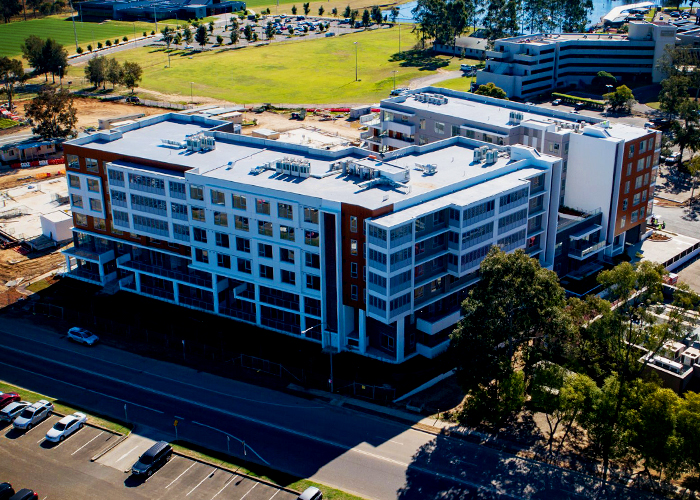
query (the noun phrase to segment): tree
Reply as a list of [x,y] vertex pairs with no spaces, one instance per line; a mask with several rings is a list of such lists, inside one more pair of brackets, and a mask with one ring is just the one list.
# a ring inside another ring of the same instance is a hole
[[40,7],[43,0],[26,0],[26,4],[30,7],[32,8],[35,19],[37,15],[37,11]]
[[98,56],[89,60],[86,65],[84,71],[85,76],[91,84],[92,83],[97,88],[107,80],[107,59],[103,56]]
[[371,12],[371,17],[374,22],[379,25],[383,23],[383,18],[381,10],[380,7],[376,5],[372,7]]
[[182,42],[183,38],[181,33],[177,32],[174,37],[173,40],[173,44],[177,46],[179,46]]
[[268,40],[272,40],[274,38],[276,31],[276,29],[272,23],[273,22],[268,22],[265,29],[265,33]]
[[672,118],[680,112],[681,105],[689,99],[689,89],[690,83],[689,79],[686,75],[678,74],[669,77],[661,81],[661,89],[659,96],[660,109],[668,114],[668,118]]
[[103,46],[102,42],[97,42],[97,48],[98,50],[103,48]]
[[625,85],[620,85],[614,91],[603,95],[608,105],[613,112],[621,112],[630,113],[633,105],[637,102],[634,97],[632,90]]
[[210,21],[209,26],[208,24],[209,33],[213,33],[214,27],[215,29],[215,25],[214,21]]
[[222,35],[217,35],[216,39],[219,46],[223,45],[223,43],[224,39]]
[[392,23],[396,23],[396,21],[400,12],[398,7],[396,6],[392,6],[390,10],[390,17],[392,21]]
[[239,39],[239,32],[237,28],[232,30],[230,34],[230,43],[236,45]]
[[691,180],[691,189],[690,204],[692,205],[694,202],[694,191],[696,187],[698,177],[700,177],[700,156],[694,156],[689,163],[687,167]]
[[699,118],[700,106],[696,100],[686,99],[680,103],[678,111],[678,120],[673,121],[671,125],[672,139],[674,144],[678,146],[680,154],[678,158],[677,167],[682,164],[683,155],[686,149],[690,149],[696,152],[700,146],[700,120]]
[[352,10],[350,6],[348,5],[347,5],[343,13],[343,17],[346,18],[350,18],[351,12]]
[[183,30],[183,37],[187,45],[191,44],[193,40],[193,35],[191,30],[187,25]]
[[128,37],[126,36],[125,35],[122,39],[123,42],[128,42]]
[[518,8],[516,0],[490,0],[487,7],[483,22],[484,28],[486,32],[486,37],[489,41],[514,35],[518,32],[518,27],[517,16]]
[[26,59],[36,75],[42,74],[46,73],[45,66],[46,66],[42,57],[42,50],[45,42],[39,37],[35,35],[28,36],[20,47],[23,55],[23,58]]
[[125,61],[123,65],[123,82],[126,87],[130,89],[133,93],[138,84],[141,80],[143,71],[141,67],[138,63],[127,61]]
[[593,10],[593,4],[592,0],[561,0],[561,13],[562,25],[561,23],[562,32],[583,32],[585,29],[588,22],[588,18]]
[[366,9],[364,9],[362,17],[362,25],[366,27],[370,25],[371,21],[371,19],[370,12]]
[[474,93],[476,94],[503,99],[506,99],[506,92],[502,89],[496,86],[493,82],[488,82],[490,83],[480,85]]
[[0,82],[2,85],[2,90],[7,97],[9,110],[13,109],[12,101],[14,93],[15,86],[20,83],[24,82],[27,78],[23,67],[21,61],[5,57],[0,57]]
[[68,54],[61,44],[50,38],[44,42],[41,57],[46,71],[51,73],[54,81],[57,74],[62,75],[63,71],[68,67]]
[[25,113],[27,117],[32,119],[35,125],[32,129],[33,133],[37,134],[46,139],[61,138],[74,134],[77,121],[76,109],[73,104],[73,98],[70,92],[66,89],[57,90],[52,87],[44,87],[26,109]]
[[246,41],[250,43],[253,39],[254,32],[251,26],[247,24],[244,28],[243,34]]
[[109,40],[106,40],[105,44],[107,47],[111,47],[112,44],[111,40],[107,39]]
[[310,4],[308,1],[307,3],[303,3],[303,10],[305,15],[308,15],[310,11]]
[[297,9],[296,5],[293,5],[291,9],[292,14],[295,16],[297,15]]
[[324,11],[324,7],[322,6],[320,6],[318,10],[318,14],[319,16],[323,16]]
[[81,46],[78,46],[76,50],[76,53],[80,55],[81,54],[85,51],[84,50]]
[[357,19],[359,15],[359,13],[357,9],[353,9],[350,14],[351,25],[354,26]]
[[116,59],[110,58],[105,61],[105,79],[113,85],[113,89],[118,84],[122,83],[124,76],[124,72],[123,68]]
[[170,48],[170,45],[173,41],[175,36],[172,30],[166,25],[161,31],[162,36],[162,40],[165,42],[168,49]]
[[119,44],[119,39],[114,39],[114,42],[113,42],[115,46]]
[[205,26],[204,25],[200,25],[197,29],[195,36],[195,40],[202,48],[203,49],[207,43],[209,43],[207,30]]
[[91,44],[88,44],[87,46],[87,50],[90,52],[94,51],[93,50],[93,48]]
[[338,16],[338,11],[337,7],[335,7],[331,10],[331,14],[335,17],[337,18]]
[[9,23],[12,17],[17,15],[22,12],[22,3],[18,0],[0,0],[0,13],[3,18],[5,23]]
[[593,87],[600,89],[605,89],[608,85],[613,86],[617,83],[617,78],[609,72],[603,71],[599,71],[593,79],[592,82]]

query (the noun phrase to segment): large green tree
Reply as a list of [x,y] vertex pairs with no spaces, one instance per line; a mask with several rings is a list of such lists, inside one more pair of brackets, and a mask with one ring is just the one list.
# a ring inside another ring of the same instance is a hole
[[209,42],[208,38],[208,34],[206,26],[200,25],[197,29],[195,35],[195,40],[203,49]]
[[614,91],[603,95],[608,105],[613,112],[623,112],[630,113],[632,107],[636,102],[632,90],[625,85],[619,85]]
[[35,134],[47,139],[60,138],[65,138],[75,133],[75,126],[77,122],[76,110],[73,104],[73,95],[65,89],[57,90],[52,87],[44,87],[38,94],[36,98],[30,103],[25,112],[27,117],[32,119],[34,123],[32,130]]
[[0,13],[2,16],[5,23],[9,23],[12,17],[17,15],[22,12],[22,3],[18,0],[0,0]]
[[474,93],[480,95],[481,95],[503,99],[506,99],[507,95],[505,91],[499,87],[498,87],[492,82],[487,82],[489,83],[480,85]]
[[107,59],[103,56],[98,56],[88,60],[88,61],[84,69],[84,73],[89,82],[93,84],[96,88],[103,84],[107,81]]
[[2,84],[2,92],[7,96],[8,104],[8,109],[12,110],[14,106],[12,102],[16,85],[23,82],[27,79],[27,76],[20,60],[3,57],[0,60],[0,84]]
[[143,71],[140,65],[135,62],[125,61],[123,65],[122,74],[122,80],[123,84],[133,92],[138,85],[142,78]]

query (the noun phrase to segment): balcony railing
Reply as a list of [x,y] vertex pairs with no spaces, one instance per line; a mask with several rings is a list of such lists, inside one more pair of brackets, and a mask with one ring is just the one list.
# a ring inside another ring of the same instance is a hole
[[160,209],[140,204],[134,203],[132,201],[132,210],[156,215],[163,217],[167,217],[167,209]]
[[174,293],[162,288],[157,287],[153,287],[141,284],[140,289],[141,293],[142,293],[158,298],[174,301]]
[[298,311],[300,310],[299,301],[290,301],[282,298],[260,293],[260,301],[265,303],[271,305],[284,308],[289,310]]
[[391,240],[390,244],[391,248],[395,248],[405,244],[411,242],[413,238],[413,235],[409,233],[410,234]]
[[165,196],[165,188],[155,188],[151,186],[144,185],[142,184],[129,182],[129,188],[132,190],[140,191],[158,195]]
[[165,237],[169,237],[169,231],[156,228],[140,224],[134,223],[134,230],[145,232],[150,234],[154,234]]
[[381,239],[371,235],[369,235],[368,238],[368,242],[371,244],[378,246],[382,248],[387,248],[387,240],[385,239]]
[[230,317],[246,321],[253,323],[256,323],[256,315],[249,312],[222,306],[219,307],[219,313]]
[[202,287],[208,288],[212,288],[212,280],[210,276],[206,277],[198,271],[192,270],[186,273],[178,270],[165,269],[162,267],[131,260],[118,265],[131,270],[141,271],[178,281]]
[[373,314],[374,314],[383,318],[386,318],[386,311],[385,309],[381,309],[377,307],[372,305],[368,305],[368,311]]
[[397,308],[390,311],[390,317],[394,317],[402,313],[411,309],[411,303],[409,302]]
[[393,272],[406,267],[410,266],[412,262],[412,258],[408,258],[398,262],[392,263],[390,266],[390,272]]
[[213,303],[199,299],[195,298],[179,296],[179,303],[185,305],[196,308],[208,311],[213,311],[214,309]]
[[605,247],[606,243],[604,240],[600,242],[595,244],[589,247],[583,249],[569,248],[568,254],[572,257],[577,257],[583,259],[595,253]]
[[369,282],[367,286],[368,286],[368,289],[382,295],[386,295],[387,291],[387,287],[386,286],[382,286],[375,283]]

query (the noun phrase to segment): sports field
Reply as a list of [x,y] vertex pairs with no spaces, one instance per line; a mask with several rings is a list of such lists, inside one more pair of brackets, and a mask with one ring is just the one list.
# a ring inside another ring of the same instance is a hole
[[[46,18],[0,24],[0,56],[17,56],[21,54],[20,47],[26,37],[33,34],[43,38],[52,38],[65,46],[70,54],[75,54],[75,41],[73,25],[70,19],[63,16],[51,16]],[[126,36],[130,39],[134,38],[134,33],[138,36],[142,36],[143,31],[150,32],[155,29],[154,23],[136,22],[107,21],[102,23],[84,22],[83,23],[76,21],[75,25],[79,44],[85,51],[88,43],[96,47],[97,42],[105,43],[107,39],[112,40]],[[165,20],[157,24],[160,31],[166,24],[175,24],[176,20]]]
[[[115,54],[116,59],[136,61],[143,66],[144,74],[140,88],[167,94],[172,100],[189,101],[191,81],[194,96],[210,97],[241,103],[347,104],[377,102],[388,95],[394,84],[394,71],[396,71],[396,87],[406,86],[412,79],[433,74],[437,69],[454,70],[459,68],[460,59],[446,56],[417,56],[414,52],[410,60],[391,60],[398,50],[398,33],[396,29],[384,29],[314,40],[276,43],[267,46],[193,53],[180,50],[171,50],[171,67],[167,69],[168,59],[167,50],[145,47]],[[70,73],[75,79],[83,75],[83,66],[70,67]],[[355,42],[357,42],[358,82],[355,81]],[[402,32],[402,48],[409,46],[408,36]]]

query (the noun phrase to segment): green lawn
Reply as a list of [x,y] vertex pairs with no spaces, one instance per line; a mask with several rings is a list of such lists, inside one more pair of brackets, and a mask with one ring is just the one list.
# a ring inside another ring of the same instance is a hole
[[[268,46],[192,53],[173,49],[171,53],[171,68],[166,68],[168,61],[167,50],[146,47],[118,53],[114,56],[122,61],[126,59],[140,63],[144,69],[142,89],[182,96],[182,100],[189,100],[191,81],[194,96],[212,97],[240,103],[289,103],[308,104],[349,103],[371,103],[387,97],[393,86],[393,71],[396,71],[396,87],[404,86],[412,79],[433,74],[438,67],[447,70],[458,70],[460,59],[444,56],[434,56],[404,51],[401,58],[396,57],[398,46],[398,30],[393,28],[306,41],[275,43]],[[83,76],[83,66],[70,67],[69,75],[75,78]],[[358,76],[360,81],[355,82],[355,42],[358,42]],[[405,32],[402,37],[402,48],[410,46],[411,40]]]
[[[21,54],[20,47],[25,38],[32,34],[36,35],[42,38],[52,38],[65,46],[70,54],[75,54],[75,39],[73,25],[70,18],[52,16],[40,19],[0,24],[0,56],[14,57]],[[154,28],[154,23],[138,22],[134,23],[117,21],[107,21],[102,23],[82,22],[77,21],[75,25],[79,44],[85,51],[88,43],[96,47],[96,42],[104,42],[108,39],[112,40],[126,36],[130,39],[134,38],[134,28],[137,37],[142,35],[143,31],[151,32]],[[166,20],[157,24],[160,30],[166,23],[174,25],[176,20]]]
[[1,130],[13,127],[19,124],[15,121],[7,118],[0,118],[0,130]]
[[445,80],[434,85],[437,87],[442,87],[454,90],[461,91],[471,91],[471,82],[475,81],[475,77],[460,77],[452,79]]

